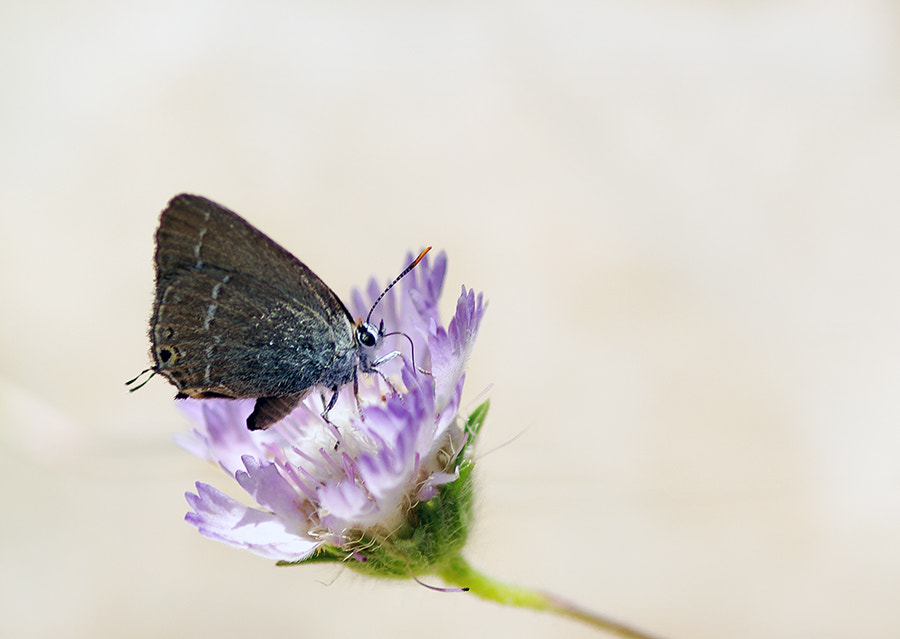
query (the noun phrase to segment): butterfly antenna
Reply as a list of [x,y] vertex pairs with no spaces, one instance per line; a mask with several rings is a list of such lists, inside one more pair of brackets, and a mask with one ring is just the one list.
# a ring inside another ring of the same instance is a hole
[[430,246],[426,248],[394,279],[374,302],[366,318],[366,323],[368,323],[374,310],[379,303],[390,290],[396,284],[414,268],[432,248]]

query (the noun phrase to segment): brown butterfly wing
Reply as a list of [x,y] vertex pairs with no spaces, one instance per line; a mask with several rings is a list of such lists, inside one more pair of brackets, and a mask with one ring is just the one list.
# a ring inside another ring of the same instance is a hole
[[157,288],[150,333],[155,370],[168,378],[183,395],[268,398],[281,398],[261,412],[261,427],[278,420],[278,413],[288,411],[315,385],[337,386],[354,378],[356,369],[355,344],[350,313],[330,288],[299,260],[236,214],[215,203],[197,196],[181,195],[173,199],[162,214],[157,235]]

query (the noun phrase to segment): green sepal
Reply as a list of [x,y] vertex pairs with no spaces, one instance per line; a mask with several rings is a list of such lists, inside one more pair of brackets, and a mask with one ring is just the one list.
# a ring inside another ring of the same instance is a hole
[[471,457],[470,453],[474,448],[475,442],[486,419],[490,404],[490,400],[486,400],[473,411],[466,420],[465,429],[468,435],[468,439],[456,459],[461,462]]
[[328,545],[321,545],[310,555],[302,559],[295,561],[287,561],[281,560],[276,563],[277,566],[292,566],[304,564],[323,563],[339,563],[346,560],[348,552],[336,547]]

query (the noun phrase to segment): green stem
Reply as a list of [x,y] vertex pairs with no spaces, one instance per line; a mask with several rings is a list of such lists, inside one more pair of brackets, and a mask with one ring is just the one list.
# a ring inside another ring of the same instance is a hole
[[654,636],[624,624],[577,607],[551,594],[523,587],[497,582],[476,570],[460,555],[456,555],[438,574],[447,584],[466,588],[474,595],[506,605],[518,606],[552,613],[577,620],[614,635],[629,639],[659,639]]

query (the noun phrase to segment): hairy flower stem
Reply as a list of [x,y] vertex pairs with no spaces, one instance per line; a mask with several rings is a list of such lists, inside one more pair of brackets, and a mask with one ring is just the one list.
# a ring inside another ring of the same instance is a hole
[[483,598],[503,604],[533,609],[548,612],[580,621],[616,636],[631,639],[659,639],[659,638],[629,626],[575,606],[551,594],[531,589],[496,581],[474,569],[461,555],[457,555],[448,562],[438,574],[446,584],[467,588],[471,593]]

